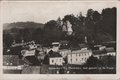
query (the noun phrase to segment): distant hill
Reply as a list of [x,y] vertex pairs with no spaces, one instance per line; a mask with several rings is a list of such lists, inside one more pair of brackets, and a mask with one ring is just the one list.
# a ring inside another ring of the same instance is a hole
[[19,29],[30,28],[34,29],[39,28],[43,29],[44,25],[45,24],[40,23],[30,22],[17,22],[15,23],[7,23],[3,24],[3,30],[9,30],[14,28]]
[[20,42],[21,40],[30,41],[28,40],[33,40],[34,39],[34,35],[35,35],[37,29],[40,33],[39,29],[40,30],[43,30],[44,28],[44,24],[40,23],[30,22],[17,22],[15,23],[7,23],[3,24],[3,40],[6,46],[7,45],[8,46],[9,45],[14,41],[12,40],[16,40],[16,42]]

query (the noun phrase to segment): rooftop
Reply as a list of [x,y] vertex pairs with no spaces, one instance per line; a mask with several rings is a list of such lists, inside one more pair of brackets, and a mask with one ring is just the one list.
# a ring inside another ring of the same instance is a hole
[[91,52],[91,50],[74,50],[73,49],[72,54],[80,53],[84,53]]
[[93,54],[96,55],[106,54],[106,51],[104,50],[93,50]]
[[70,42],[66,40],[58,42],[61,44],[68,44]]
[[40,63],[38,59],[34,56],[26,56],[25,58],[33,65],[39,65]]
[[59,47],[60,51],[62,49],[69,49],[69,46],[67,45],[60,45],[60,49]]
[[112,47],[104,49],[107,51],[105,52],[115,52],[115,49]]
[[88,46],[89,45],[83,44],[78,44],[80,48],[87,48]]
[[48,54],[49,57],[62,57],[58,52],[54,52],[51,50]]

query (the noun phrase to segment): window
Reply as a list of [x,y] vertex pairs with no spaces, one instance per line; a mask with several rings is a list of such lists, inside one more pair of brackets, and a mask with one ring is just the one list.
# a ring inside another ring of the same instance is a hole
[[83,61],[83,58],[82,59]]
[[56,59],[56,63],[58,60],[59,59]]
[[77,62],[77,59],[76,60]]
[[89,56],[89,53],[88,54]]
[[79,56],[81,56],[80,53]]
[[71,61],[72,63],[72,58]]
[[52,64],[54,61],[55,60],[52,60]]
[[72,53],[71,56],[72,58]]
[[61,62],[61,59],[58,60]]

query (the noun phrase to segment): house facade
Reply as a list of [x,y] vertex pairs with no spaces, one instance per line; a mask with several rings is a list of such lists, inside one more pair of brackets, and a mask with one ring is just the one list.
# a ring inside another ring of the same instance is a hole
[[76,51],[72,51],[71,54],[68,54],[68,64],[71,64],[80,65],[84,64],[87,60],[92,54],[92,51],[90,50],[74,50]]
[[64,63],[63,58],[58,52],[55,52],[51,50],[45,57],[43,63],[49,65],[63,65],[63,61]]
[[107,46],[99,45],[94,45],[94,49],[97,50],[104,50],[106,47]]
[[50,57],[49,60],[49,64],[52,65],[63,65],[63,58],[61,57]]

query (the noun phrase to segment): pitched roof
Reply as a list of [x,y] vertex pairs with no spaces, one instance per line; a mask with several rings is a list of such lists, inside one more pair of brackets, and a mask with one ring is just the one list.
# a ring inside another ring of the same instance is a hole
[[91,50],[74,50],[73,49],[72,54],[81,53],[91,52]]
[[115,52],[115,49],[111,47],[109,48],[104,49],[107,51],[105,52]]
[[49,57],[62,57],[58,52],[54,52],[51,50],[48,54]]
[[96,55],[106,54],[106,51],[104,50],[93,50],[93,54]]
[[80,50],[80,47],[70,47],[71,51]]
[[68,44],[70,42],[66,40],[58,42],[61,44]]
[[25,59],[26,59],[33,65],[39,65],[40,63],[38,59],[34,56],[26,56]]
[[58,49],[69,49],[69,46],[67,45],[60,45],[60,48]]
[[80,48],[87,48],[88,46],[89,45],[83,44],[78,44]]

